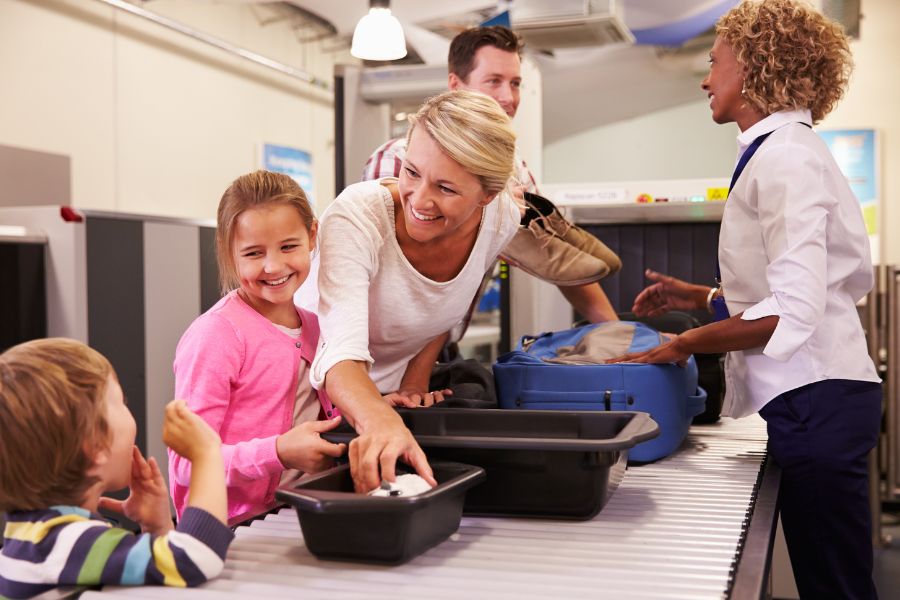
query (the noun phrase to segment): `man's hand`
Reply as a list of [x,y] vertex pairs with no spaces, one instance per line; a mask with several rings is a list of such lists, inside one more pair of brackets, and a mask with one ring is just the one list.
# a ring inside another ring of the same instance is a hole
[[510,196],[519,209],[520,213],[520,219],[524,216],[527,206],[524,195],[526,190],[526,186],[514,180],[509,187]]
[[122,515],[141,525],[143,531],[156,535],[163,535],[173,528],[169,504],[168,490],[155,458],[145,459],[136,445],[133,449],[131,477],[128,497],[125,501],[104,497],[100,498],[99,507]]

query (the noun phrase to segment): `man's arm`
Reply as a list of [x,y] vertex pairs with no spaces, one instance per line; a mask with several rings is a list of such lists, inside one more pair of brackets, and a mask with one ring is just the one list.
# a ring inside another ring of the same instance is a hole
[[[557,286],[560,291],[566,299],[579,314],[593,323],[618,320],[618,316],[604,291],[598,283],[590,283],[581,285],[569,286]],[[533,194],[539,194],[538,186],[535,178],[523,160],[519,159],[517,166],[517,179],[524,186],[524,190]]]
[[558,286],[559,290],[576,311],[593,323],[618,320],[618,316],[601,286],[595,283],[573,286]]

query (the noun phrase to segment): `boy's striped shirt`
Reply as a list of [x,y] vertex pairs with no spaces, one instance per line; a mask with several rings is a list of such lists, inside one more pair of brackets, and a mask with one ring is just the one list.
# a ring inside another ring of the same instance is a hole
[[57,506],[42,510],[8,513],[3,546],[0,550],[0,597],[25,598],[59,586],[111,584],[118,585],[134,585],[153,584],[185,587],[199,584],[219,574],[223,567],[225,554],[233,536],[231,530],[204,510],[188,507],[176,529],[163,536],[137,535],[112,525],[101,517],[79,507]]

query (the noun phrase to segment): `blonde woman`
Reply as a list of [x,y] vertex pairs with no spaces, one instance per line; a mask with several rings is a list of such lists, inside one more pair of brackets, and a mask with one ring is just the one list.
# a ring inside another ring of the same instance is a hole
[[811,129],[842,97],[852,64],[847,39],[840,26],[795,0],[745,1],[720,19],[710,58],[710,72],[701,85],[709,97],[714,122],[738,124],[738,161],[721,226],[718,254],[722,287],[710,289],[648,271],[648,277],[656,282],[635,298],[636,314],[658,314],[674,308],[704,308],[725,299],[720,321],[685,333],[650,353],[618,359],[633,362],[677,362],[696,352],[728,352],[726,367],[727,393],[722,414],[738,418],[758,412],[768,423],[769,453],[782,470],[780,494],[781,517],[800,598],[875,598],[866,458],[879,433],[882,391],[856,310],[856,302],[870,290],[874,280],[867,235],[858,203],[824,142]]
[[[398,457],[415,467],[418,473],[434,484],[425,456],[390,404],[429,406],[441,398],[441,392],[429,392],[429,374],[448,333],[465,315],[487,269],[491,267],[502,249],[516,233],[521,212],[503,191],[514,170],[515,137],[509,118],[492,98],[475,92],[453,90],[428,100],[410,120],[408,147],[399,179],[387,178],[350,185],[329,207],[321,219],[318,288],[318,307],[321,329],[320,347],[310,373],[313,386],[324,390],[361,435],[350,447],[351,470],[358,490],[375,488],[382,478],[393,482]],[[300,289],[300,303],[314,306],[315,290]]]

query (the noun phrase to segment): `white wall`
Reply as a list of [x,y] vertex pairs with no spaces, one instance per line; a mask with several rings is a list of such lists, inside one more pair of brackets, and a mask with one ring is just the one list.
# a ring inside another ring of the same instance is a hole
[[542,181],[543,167],[543,149],[542,118],[543,106],[542,77],[539,68],[530,57],[524,56],[522,63],[522,77],[523,83],[520,102],[513,124],[517,134],[517,150],[538,182]]
[[[235,177],[256,168],[259,143],[268,142],[301,148],[313,154],[315,196],[329,201],[333,196],[333,113],[332,94],[100,3],[86,0],[3,0],[0,4],[0,143],[67,155],[72,158],[72,202],[79,207],[197,218],[212,218],[222,192]],[[144,7],[204,32],[331,81],[333,63],[351,61],[346,50],[331,52],[320,43],[301,43],[285,21],[261,25],[262,10],[251,5],[194,0],[157,0]]]
[[708,102],[700,89],[698,77],[698,101],[593,129],[546,146],[544,150],[544,181],[550,183],[638,180],[711,178],[728,177],[734,165],[738,128],[733,125],[719,126],[712,122]]
[[[701,76],[698,78],[698,101],[587,131],[544,146],[544,181],[557,183],[651,179],[729,177],[735,160],[737,128],[732,124],[722,126],[712,123],[707,101],[699,88]],[[851,44],[856,67],[846,96],[831,115],[817,126],[821,129],[854,128],[876,128],[881,134],[881,184],[883,215],[881,229],[883,263],[900,263],[900,237],[889,234],[900,229],[900,114],[895,107],[900,91],[900,78],[896,60],[900,53],[900,38],[892,30],[900,20],[900,3],[895,0],[864,0],[861,39]]]
[[862,0],[862,18],[860,40],[851,43],[855,67],[846,96],[833,112],[817,126],[821,129],[875,128],[881,136],[881,183],[882,217],[880,223],[882,262],[889,264],[900,264],[900,237],[890,234],[900,231],[900,114],[897,109],[897,100],[900,96],[900,68],[897,61],[900,56],[900,38],[895,31],[900,19],[900,3],[895,0]]

